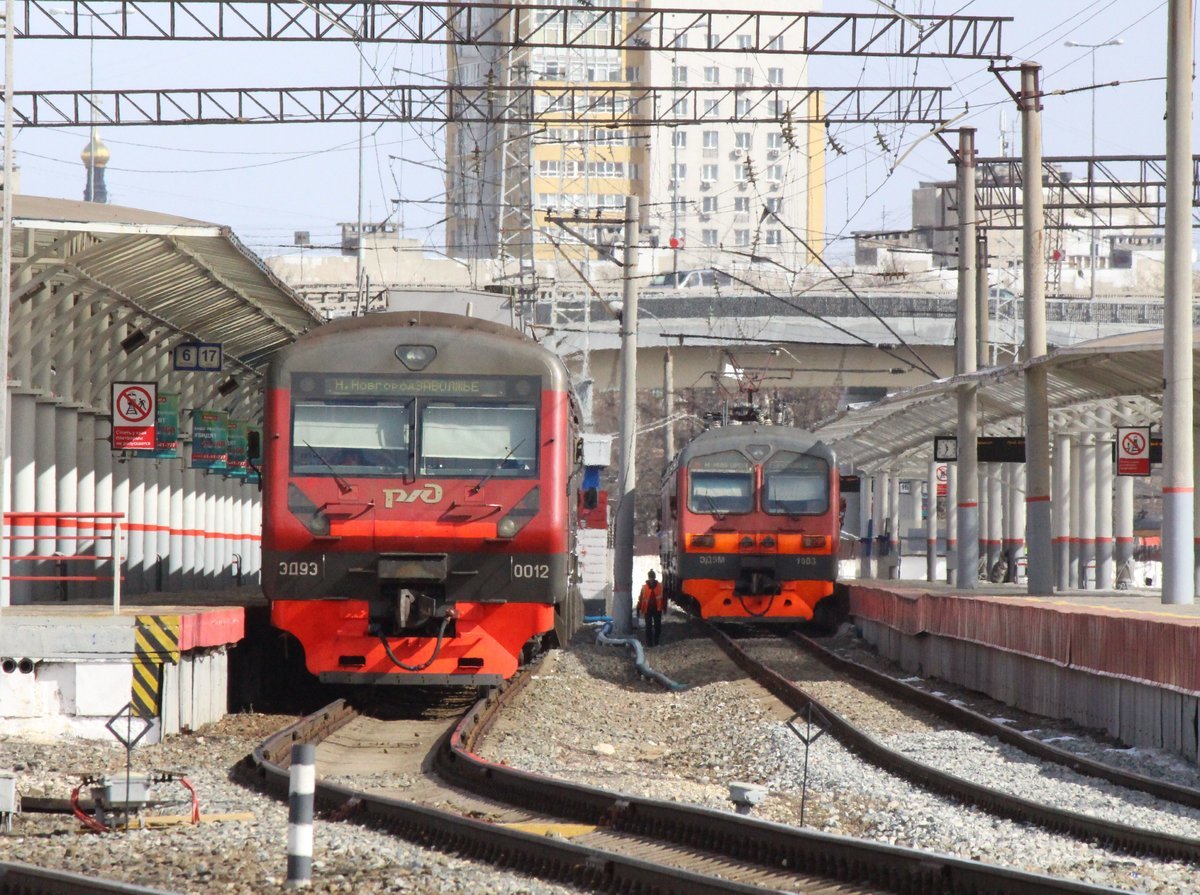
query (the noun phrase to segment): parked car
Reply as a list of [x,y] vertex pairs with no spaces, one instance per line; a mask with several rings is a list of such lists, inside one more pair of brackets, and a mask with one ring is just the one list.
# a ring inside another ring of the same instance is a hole
[[656,275],[651,279],[645,288],[651,290],[667,290],[722,287],[730,285],[732,281],[730,275],[724,272],[711,269],[693,269],[668,272]]

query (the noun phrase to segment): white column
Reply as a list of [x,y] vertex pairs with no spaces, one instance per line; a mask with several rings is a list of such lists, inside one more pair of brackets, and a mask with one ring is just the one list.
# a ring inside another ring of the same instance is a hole
[[[57,477],[56,486],[56,507],[58,512],[77,512],[79,485],[78,475],[79,421],[77,408],[59,406],[56,410],[55,472]],[[64,556],[75,556],[78,552],[78,519],[60,520],[58,531],[57,551]],[[59,571],[66,576],[76,576],[82,568],[78,561],[67,560],[60,565]],[[78,595],[82,589],[79,582],[66,582],[61,585],[67,595]]]
[[159,508],[158,460],[146,459],[138,464],[144,483],[143,499],[144,503],[144,525],[145,529],[143,547],[142,576],[147,593],[158,589],[156,570],[158,559],[157,531],[159,524],[158,512]]
[[[36,509],[36,460],[35,456],[36,400],[32,394],[13,394],[11,401],[11,427],[12,507],[14,511],[32,511]],[[28,556],[36,554],[35,530],[32,517],[26,517],[13,527],[12,556]],[[29,582],[13,581],[10,590],[11,603],[18,605],[30,602],[32,588]],[[10,564],[12,576],[26,576],[32,574],[35,567],[32,561],[15,561]]]
[[927,486],[926,547],[926,581],[933,582],[937,580],[938,510],[937,477],[937,469],[939,464],[934,460],[929,462],[928,466],[926,488]]
[[980,465],[986,475],[986,490],[981,487],[981,494],[986,493],[987,535],[986,551],[988,580],[990,580],[992,568],[1000,561],[1003,541],[1003,520],[1005,499],[1002,487],[1004,464],[989,463]]
[[172,492],[171,469],[177,461],[162,459],[155,462],[158,490],[158,503],[156,517],[157,530],[155,534],[156,548],[155,553],[160,557],[155,568],[155,589],[168,591],[172,589],[169,580],[171,544],[171,510]]
[[[40,398],[36,406],[35,439],[36,474],[36,508],[39,513],[52,513],[57,511],[56,431],[57,404]],[[50,557],[56,552],[57,526],[53,519],[39,521],[36,527],[36,552],[39,556]],[[59,589],[55,583],[40,584],[35,583],[34,594],[46,600],[55,598]],[[33,574],[48,576],[56,574],[55,565],[52,560],[29,565],[37,569]]]
[[126,530],[126,574],[125,589],[128,593],[137,594],[145,592],[145,517],[146,505],[145,498],[146,486],[143,468],[147,461],[136,459],[129,459],[122,463],[118,462],[119,466],[125,469],[129,488]]
[[1070,436],[1059,434],[1054,441],[1053,470],[1053,497],[1052,506],[1054,555],[1056,566],[1054,579],[1059,590],[1071,587],[1070,505],[1073,498],[1071,466],[1072,453]]
[[1094,436],[1089,434],[1084,436],[1081,452],[1082,465],[1081,472],[1080,547],[1081,585],[1086,588],[1093,588],[1097,587],[1095,574],[1096,544],[1096,467]]
[[1096,533],[1095,549],[1097,589],[1112,589],[1115,585],[1115,571],[1113,553],[1113,467],[1115,460],[1114,443],[1109,436],[1098,436],[1094,451],[1095,463],[1095,499],[1096,503],[1095,524]]
[[1142,582],[1133,576],[1132,562],[1135,544],[1134,539],[1134,476],[1116,476],[1115,489],[1115,563],[1119,582],[1126,569],[1129,576],[1128,586],[1142,586]]
[[1008,493],[1009,531],[1004,547],[1009,560],[1009,581],[1016,582],[1027,574],[1027,570],[1023,569],[1020,564],[1025,555],[1025,541],[1026,513],[1025,492],[1026,472],[1024,464],[1014,463],[1007,466],[1009,477]]
[[[114,497],[113,457],[111,450],[111,420],[101,417],[95,417],[95,438],[93,442],[93,461],[95,469],[95,513],[113,513]],[[96,575],[102,579],[115,573],[110,565],[113,554],[111,536],[113,520],[103,519],[96,522],[96,535],[95,553],[98,558],[95,564]],[[96,596],[111,595],[113,583],[101,580],[96,583]]]
[[234,505],[233,493],[234,479],[223,477],[219,481],[220,500],[219,505],[219,558],[218,581],[221,586],[229,586],[232,582],[232,564],[235,551],[233,535],[235,530],[233,503]]
[[219,501],[217,495],[218,476],[207,474],[203,476],[201,485],[204,503],[204,522],[202,526],[204,533],[204,558],[202,587],[207,589],[215,586],[219,572],[219,549],[216,534],[219,528]]
[[883,544],[885,543],[884,535],[888,517],[889,475],[885,472],[878,472],[874,478],[873,513],[873,527],[874,537],[873,546],[875,554],[872,569],[871,578],[882,578],[886,576]]
[[252,555],[253,559],[250,567],[254,576],[254,583],[261,585],[262,557],[262,503],[261,496],[256,489],[251,505],[251,531],[254,536],[252,543]]
[[859,556],[859,578],[867,579],[872,577],[872,558],[875,552],[872,538],[874,533],[873,510],[873,502],[872,498],[875,480],[873,476],[862,474],[860,480],[859,505],[860,505],[859,520],[860,547]]
[[169,522],[168,543],[168,590],[175,591],[183,590],[184,561],[184,523],[185,481],[183,459],[169,460],[169,503],[168,516]]
[[1083,588],[1082,578],[1081,541],[1083,505],[1082,496],[1082,486],[1083,452],[1082,436],[1076,435],[1071,438],[1070,482],[1069,541],[1070,588]]
[[[92,412],[79,412],[77,424],[76,476],[76,509],[80,514],[96,513],[96,485],[95,452],[96,418]],[[96,555],[95,520],[81,521],[76,552],[80,555]],[[79,594],[81,598],[96,599],[100,591],[94,582],[75,582],[71,592]],[[87,561],[78,561],[71,564],[72,574],[85,575],[95,574],[94,564]]]
[[958,559],[957,530],[957,464],[951,462],[947,467],[947,492],[945,504],[946,510],[946,529],[947,583],[953,583],[956,579],[956,567]]
[[[200,473],[196,470],[186,466],[183,473],[183,492],[182,509],[183,517],[182,556],[181,565],[182,579],[181,586],[183,590],[191,590],[195,588],[198,568],[203,564],[203,543],[197,536],[196,532],[203,524],[202,502],[198,493]],[[189,458],[191,449],[189,444],[187,451]]]
[[127,529],[131,513],[129,462],[119,462],[114,455],[112,462],[112,512],[122,514],[124,518],[121,524],[121,541],[119,555],[121,559],[120,568],[115,570],[114,574],[124,577],[122,591],[129,582],[129,571],[131,567],[128,557],[129,537]]

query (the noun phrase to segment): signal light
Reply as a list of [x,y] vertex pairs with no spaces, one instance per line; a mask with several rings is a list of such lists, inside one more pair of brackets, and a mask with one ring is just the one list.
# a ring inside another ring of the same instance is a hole
[[825,536],[817,535],[804,535],[802,539],[802,546],[806,548],[821,548],[825,546],[826,542]]
[[395,356],[409,371],[418,372],[425,369],[433,360],[436,356],[436,347],[425,345],[402,345],[395,348]]
[[710,548],[715,546],[715,539],[713,535],[709,534],[693,535],[690,542],[690,546],[695,547],[705,547]]

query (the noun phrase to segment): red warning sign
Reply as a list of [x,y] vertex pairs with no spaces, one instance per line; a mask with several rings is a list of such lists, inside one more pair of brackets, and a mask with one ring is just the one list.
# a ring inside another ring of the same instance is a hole
[[1117,427],[1117,474],[1123,476],[1149,476],[1151,471],[1150,447],[1151,443],[1149,427]]
[[157,393],[157,384],[153,382],[114,382],[112,388],[112,445],[114,450],[151,450],[155,449]]
[[935,465],[936,491],[937,496],[947,496],[948,492],[948,465],[943,463]]

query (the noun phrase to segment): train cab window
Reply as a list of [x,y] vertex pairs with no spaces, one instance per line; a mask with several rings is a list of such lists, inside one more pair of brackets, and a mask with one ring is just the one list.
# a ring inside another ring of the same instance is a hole
[[763,466],[763,509],[769,514],[804,515],[822,514],[829,509],[830,473],[827,461],[819,457],[791,452],[781,451],[770,458]]
[[420,419],[420,474],[438,476],[533,477],[537,472],[537,408],[532,406],[502,406],[468,405],[437,402],[423,406]]
[[342,475],[399,475],[411,468],[410,437],[410,405],[297,402],[293,409],[292,468],[294,474],[319,476]]
[[754,468],[750,461],[739,452],[729,451],[695,458],[688,463],[688,478],[689,484],[688,507],[692,512],[717,515],[750,513],[754,508]]

